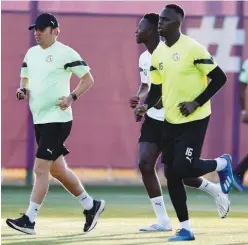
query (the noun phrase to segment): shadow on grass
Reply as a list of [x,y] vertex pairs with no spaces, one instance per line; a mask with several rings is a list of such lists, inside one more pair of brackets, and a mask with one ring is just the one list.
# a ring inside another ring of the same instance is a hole
[[[166,241],[167,241],[167,239],[171,234],[167,234],[161,237],[152,237],[148,238],[147,236],[145,237],[129,237],[127,236],[142,234],[139,232],[135,232],[137,233],[122,233],[107,235],[103,235],[91,237],[86,237],[85,234],[80,233],[80,234],[65,235],[57,236],[46,237],[42,238],[43,237],[37,238],[38,237],[23,235],[25,236],[20,236],[20,234],[18,238],[10,239],[12,238],[8,239],[2,241],[4,245],[4,241],[8,241],[8,244],[15,245],[44,245],[52,243],[53,244],[73,244],[73,242],[80,242],[83,244],[86,242],[103,242],[103,244],[108,244],[108,242],[112,242],[116,241],[115,245],[116,244],[118,244],[118,241],[133,241],[137,240],[142,241],[142,244],[161,243],[161,240]],[[147,239],[151,240],[147,243],[146,241]],[[136,245],[138,241],[134,243],[132,243]],[[151,234],[155,235],[155,232]],[[12,240],[16,240],[12,242],[11,243]]]

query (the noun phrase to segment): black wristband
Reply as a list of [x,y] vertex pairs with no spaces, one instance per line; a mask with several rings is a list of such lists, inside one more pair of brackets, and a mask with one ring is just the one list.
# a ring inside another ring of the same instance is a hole
[[75,93],[71,93],[71,96],[74,101],[77,100],[78,97],[77,96]]

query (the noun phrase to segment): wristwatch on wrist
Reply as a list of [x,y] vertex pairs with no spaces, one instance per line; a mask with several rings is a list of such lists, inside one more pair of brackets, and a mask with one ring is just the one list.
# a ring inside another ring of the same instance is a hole
[[75,93],[71,93],[71,96],[74,101],[77,100],[78,97],[77,96]]

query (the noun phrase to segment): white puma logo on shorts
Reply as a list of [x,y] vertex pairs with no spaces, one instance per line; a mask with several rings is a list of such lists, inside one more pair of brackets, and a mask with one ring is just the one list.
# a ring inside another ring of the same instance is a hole
[[188,159],[191,164],[193,157],[191,158],[187,156],[186,159]]
[[52,154],[54,150],[47,149],[48,152],[52,155]]

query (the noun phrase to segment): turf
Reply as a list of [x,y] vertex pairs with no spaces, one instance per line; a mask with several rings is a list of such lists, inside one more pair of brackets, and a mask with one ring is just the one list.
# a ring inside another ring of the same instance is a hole
[[[105,187],[88,187],[87,189],[90,194],[97,198],[102,198],[106,200],[107,206],[95,230],[89,233],[82,233],[84,220],[81,207],[75,199],[61,188],[56,186],[51,186],[50,190],[39,214],[37,221],[36,229],[37,235],[31,236],[19,233],[6,226],[4,218],[9,217],[16,217],[27,209],[27,204],[31,189],[30,187],[2,187],[2,244],[27,245],[63,244],[70,245],[87,244],[91,245],[104,244],[111,245],[130,244],[165,244],[169,236],[173,235],[173,232],[145,233],[138,232],[139,227],[156,222],[150,204],[143,187],[125,187],[121,186]],[[190,212],[192,226],[197,240],[185,244],[211,245],[248,245],[248,230],[247,226],[248,214],[247,210],[248,195],[235,192],[230,193],[230,197],[232,205],[230,212],[226,219],[220,219],[216,211],[214,202],[211,196],[196,190],[188,189],[188,204]],[[178,223],[166,190],[165,188],[164,195],[167,208],[175,229],[179,228]],[[178,244],[184,244],[186,243],[175,243]]]

